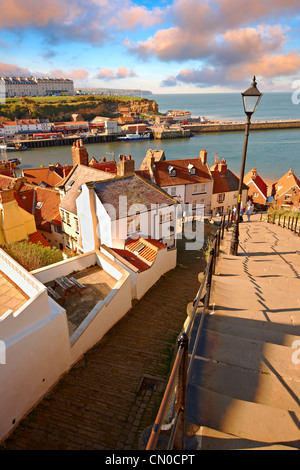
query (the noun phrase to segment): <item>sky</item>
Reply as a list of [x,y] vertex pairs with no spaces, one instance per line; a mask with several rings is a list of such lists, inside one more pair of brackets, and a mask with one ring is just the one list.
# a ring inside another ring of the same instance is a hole
[[253,75],[257,78],[258,88],[267,91],[292,91],[293,83],[300,79],[300,0],[182,0],[144,1],[124,0],[36,0],[1,0],[0,33],[0,76],[34,76],[65,77],[73,79],[76,89],[89,87],[118,89],[122,88],[148,90],[155,94],[173,93],[234,92],[244,90],[250,86]]

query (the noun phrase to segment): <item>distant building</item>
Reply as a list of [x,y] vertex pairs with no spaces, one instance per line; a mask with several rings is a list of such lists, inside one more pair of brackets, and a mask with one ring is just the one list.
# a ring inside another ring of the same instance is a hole
[[[225,158],[220,161],[218,157],[216,157],[214,165],[210,169],[214,181],[211,207],[212,215],[221,215],[226,214],[236,206],[238,201],[239,178],[234,173],[229,170]],[[242,196],[242,201],[245,206],[248,198],[248,186],[243,183]]]
[[41,132],[51,132],[51,124],[48,119],[16,119],[12,121],[5,121],[0,124],[0,132],[3,136],[7,137],[9,136],[13,136],[17,134],[31,134]]
[[200,206],[204,206],[204,214],[209,214],[211,209],[211,202],[213,182],[207,162],[207,153],[205,149],[202,149],[198,158],[191,158],[171,160],[166,160],[163,151],[155,151],[149,150],[140,168],[136,173],[150,180],[166,191],[169,195],[176,199],[181,205],[190,204],[193,210]]
[[292,169],[291,169],[275,183],[273,187],[274,189],[274,199],[277,206],[284,209],[300,208],[300,181],[295,175]]
[[27,77],[0,77],[1,97],[17,97],[26,96],[30,97],[35,96],[43,96],[59,94],[74,94],[74,84],[72,80],[65,78],[53,78],[45,77],[47,78]]
[[267,203],[267,191],[268,189],[266,184],[258,174],[256,168],[254,168],[244,176],[244,182],[249,188],[248,194],[248,198],[252,200],[254,206],[265,206]]

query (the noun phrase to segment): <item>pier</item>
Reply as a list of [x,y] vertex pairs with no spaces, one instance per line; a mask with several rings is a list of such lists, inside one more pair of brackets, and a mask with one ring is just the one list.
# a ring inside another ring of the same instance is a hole
[[[245,131],[245,123],[240,122],[216,121],[214,122],[202,123],[198,123],[187,125],[182,125],[182,129],[187,129],[194,133],[213,132],[240,131]],[[279,121],[251,122],[250,129],[251,127],[251,131],[260,130],[270,130],[289,129],[300,128],[300,120],[285,120],[283,121]]]
[[102,134],[100,135],[92,135],[83,137],[79,135],[73,135],[69,137],[65,136],[61,138],[52,138],[33,140],[28,139],[22,140],[14,141],[14,143],[20,143],[21,145],[25,145],[28,149],[37,148],[49,147],[60,146],[72,146],[73,142],[77,141],[79,139],[83,139],[85,144],[99,143],[104,142],[113,142],[117,140],[118,136],[117,134]]

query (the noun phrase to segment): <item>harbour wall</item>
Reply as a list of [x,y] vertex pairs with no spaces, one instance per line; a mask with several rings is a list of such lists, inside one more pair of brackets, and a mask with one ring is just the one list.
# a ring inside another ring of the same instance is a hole
[[[189,129],[192,133],[215,132],[238,131],[245,131],[245,123],[219,122],[215,123],[199,124],[187,125],[181,126],[185,129]],[[292,120],[290,121],[273,121],[257,122],[253,122],[249,125],[251,130],[262,130],[283,129],[287,129],[300,128],[300,120]]]

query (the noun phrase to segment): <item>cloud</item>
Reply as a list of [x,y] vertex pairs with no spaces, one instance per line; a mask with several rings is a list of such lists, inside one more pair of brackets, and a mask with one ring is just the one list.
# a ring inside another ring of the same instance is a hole
[[24,68],[19,66],[15,64],[11,64],[0,62],[0,76],[4,76],[11,77],[15,76],[24,77],[28,76],[27,77],[32,75],[32,73],[28,68]]
[[141,59],[148,60],[154,57],[161,61],[183,63],[189,61],[199,61],[199,67],[181,70],[177,75],[169,76],[161,82],[161,86],[174,86],[180,83],[189,83],[198,86],[204,86],[216,84],[229,84],[234,80],[241,82],[254,74],[266,78],[296,73],[300,70],[299,60],[297,56],[298,51],[289,51],[289,36],[292,30],[286,24],[287,19],[294,19],[295,15],[300,14],[300,5],[298,0],[253,0],[245,7],[241,6],[240,0],[174,0],[171,18],[172,22],[171,26],[157,31],[151,36],[142,41],[130,42],[126,44],[130,52],[136,55]]
[[136,77],[137,75],[135,71],[131,69],[127,69],[126,67],[122,66],[115,71],[109,68],[105,68],[101,70],[96,74],[95,78],[103,80],[113,80],[126,78],[131,77]]
[[42,8],[37,8],[36,0],[1,0],[1,6],[0,29],[18,32],[30,29],[38,30],[43,35],[47,37],[48,44],[57,44],[63,41],[83,41],[93,45],[99,45],[115,38],[118,32],[140,28],[148,28],[160,23],[165,16],[167,10],[156,7],[152,9],[137,5],[130,0],[92,0],[88,2],[84,0],[44,0]]
[[0,76],[7,76],[28,77],[33,76],[42,77],[46,77],[46,76],[54,78],[69,78],[73,80],[83,80],[88,78],[89,74],[87,70],[83,69],[72,69],[68,71],[60,69],[53,69],[46,72],[38,71],[34,71],[27,68],[19,67],[18,65],[5,63],[0,62]]

